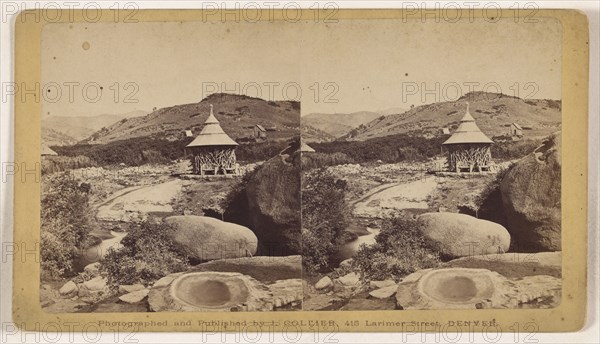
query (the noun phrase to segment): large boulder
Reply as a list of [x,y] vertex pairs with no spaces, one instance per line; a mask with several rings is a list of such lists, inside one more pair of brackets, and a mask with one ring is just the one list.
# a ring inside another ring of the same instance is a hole
[[442,255],[448,257],[461,257],[482,254],[489,254],[507,251],[510,245],[511,237],[507,230],[501,225],[490,221],[478,219],[469,215],[454,213],[426,213],[419,216],[418,221],[420,230],[427,239],[434,243]]
[[500,191],[508,228],[514,240],[512,250],[524,252],[557,251],[561,250],[561,134],[558,132],[548,137],[541,146],[518,162],[507,172],[500,185]]
[[300,160],[295,158],[299,154],[290,147],[258,167],[248,176],[244,188],[233,198],[225,212],[224,216],[232,221],[246,225],[254,231],[260,242],[259,252],[264,255],[275,256],[301,254],[300,185]]
[[165,223],[171,225],[175,228],[173,239],[185,253],[198,260],[203,261],[228,258],[239,258],[254,255],[256,252],[258,243],[256,235],[249,229],[243,226],[218,220],[214,218],[201,216],[172,216],[164,219]]

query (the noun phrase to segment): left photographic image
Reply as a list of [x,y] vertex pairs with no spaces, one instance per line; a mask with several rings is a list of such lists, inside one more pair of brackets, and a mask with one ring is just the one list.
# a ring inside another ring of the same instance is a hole
[[[255,23],[150,22],[129,24],[99,23],[53,23],[43,27],[41,72],[45,100],[42,104],[40,271],[40,306],[47,313],[291,311],[302,310],[302,284],[300,186],[300,100],[286,94],[286,85],[299,78],[290,58],[298,53],[289,42],[291,33],[274,27],[283,23]],[[275,29],[282,35],[271,35]]]

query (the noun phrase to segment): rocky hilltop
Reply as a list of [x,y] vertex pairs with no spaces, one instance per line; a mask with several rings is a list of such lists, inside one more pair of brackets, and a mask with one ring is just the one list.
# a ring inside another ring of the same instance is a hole
[[464,95],[456,101],[440,102],[419,106],[402,113],[379,117],[368,123],[351,130],[344,138],[350,140],[364,140],[372,138],[407,133],[427,135],[438,135],[441,128],[448,128],[450,132],[457,128],[460,120],[464,115],[466,108],[466,102],[470,102],[470,111],[482,131],[490,137],[508,134],[508,127],[513,122],[519,124],[527,137],[544,137],[560,129],[561,117],[561,101],[544,99],[523,99],[502,94],[479,92],[473,92]]
[[101,144],[124,139],[153,136],[170,139],[180,138],[185,130],[191,130],[193,135],[198,134],[208,116],[210,103],[214,106],[214,114],[228,135],[235,139],[251,136],[253,132],[252,126],[259,124],[269,131],[268,138],[273,139],[289,138],[298,132],[300,102],[286,101],[268,101],[258,98],[232,94],[217,93],[209,96],[196,103],[178,105],[157,109],[145,116],[123,119],[103,129],[96,132],[82,142],[86,143]]

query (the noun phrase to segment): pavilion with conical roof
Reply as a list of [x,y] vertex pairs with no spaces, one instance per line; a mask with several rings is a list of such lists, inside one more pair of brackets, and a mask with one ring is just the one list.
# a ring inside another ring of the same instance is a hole
[[210,108],[210,113],[200,133],[186,148],[191,150],[192,154],[191,160],[194,174],[207,175],[215,175],[220,174],[224,175],[231,174],[237,174],[237,167],[235,149],[238,143],[226,134],[220,125],[213,113],[213,106],[211,103]]
[[480,172],[485,170],[489,171],[492,160],[490,147],[494,142],[484,134],[478,127],[469,111],[469,103],[467,103],[467,109],[456,131],[443,144],[447,151],[447,156],[448,170],[459,173],[466,169],[471,173],[476,169]]

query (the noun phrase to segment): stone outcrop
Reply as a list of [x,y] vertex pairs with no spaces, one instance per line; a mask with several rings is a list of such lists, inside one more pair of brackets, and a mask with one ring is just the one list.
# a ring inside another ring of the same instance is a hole
[[394,284],[395,285],[391,285],[374,290],[369,293],[369,296],[373,298],[380,299],[386,299],[396,294],[398,287]]
[[72,296],[78,293],[78,288],[76,284],[72,281],[69,281],[60,288],[59,291],[60,295],[67,296]]
[[443,255],[449,257],[461,257],[482,254],[504,252],[509,249],[511,237],[507,230],[501,225],[490,221],[482,220],[476,218],[468,215],[455,213],[427,213],[423,214],[418,217],[419,228],[425,237],[430,240]]
[[331,278],[327,276],[326,276],[322,278],[315,284],[315,289],[318,290],[323,290],[331,288],[333,286],[333,282]]
[[303,292],[302,280],[298,279],[279,280],[269,285],[264,284],[249,276],[234,272],[189,272],[171,274],[156,282],[148,294],[148,303],[151,310],[158,312],[168,311],[183,312],[236,311],[271,311],[278,308],[298,306],[302,302]]
[[217,259],[245,257],[253,255],[256,253],[258,242],[255,234],[249,229],[243,226],[237,224],[225,222],[214,218],[202,216],[187,216],[173,216],[165,218],[164,222],[171,225],[175,228],[173,239],[185,253],[200,261],[204,261]]
[[144,288],[144,289],[137,290],[120,296],[119,300],[126,303],[132,304],[140,302],[148,296],[149,290]]
[[509,279],[495,272],[484,269],[450,268],[446,269],[428,269],[418,271],[406,277],[398,286],[396,293],[397,306],[402,309],[469,309],[492,308],[544,308],[555,307],[560,303],[561,295],[561,279],[545,275],[527,276],[520,279]]
[[299,159],[294,159],[295,153],[291,150],[286,150],[258,167],[250,174],[244,188],[230,204],[224,215],[226,219],[246,225],[255,232],[260,244],[259,253],[272,256],[281,255],[292,255],[301,253],[300,192],[300,164]]
[[548,137],[541,146],[518,162],[507,172],[500,185],[500,190],[508,229],[514,241],[512,250],[522,252],[561,251],[561,134],[558,132]]

